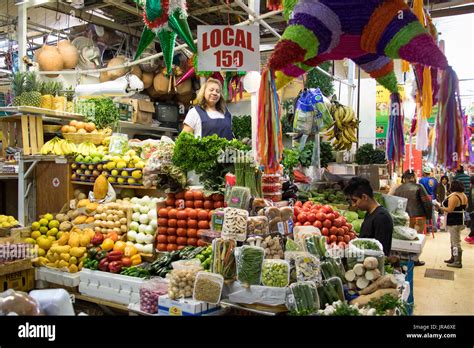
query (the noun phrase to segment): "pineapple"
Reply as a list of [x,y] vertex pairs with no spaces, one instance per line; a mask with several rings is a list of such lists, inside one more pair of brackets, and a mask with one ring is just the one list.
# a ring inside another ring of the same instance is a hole
[[22,95],[24,88],[25,77],[25,73],[19,72],[18,72],[13,75],[12,87],[12,91],[14,96],[13,103],[14,106],[20,106],[24,104],[23,100]]
[[53,109],[53,96],[54,82],[48,81],[50,82],[45,82],[42,84],[42,88],[41,93],[42,93],[41,100],[41,108],[49,109]]
[[62,96],[61,93],[62,95],[61,89],[62,91],[63,87],[62,83],[56,82],[54,84],[53,92],[54,90],[53,105],[53,110],[60,111],[65,111],[66,109],[66,97]]
[[74,94],[74,90],[71,85],[67,90],[66,89],[65,96],[67,101],[66,106],[66,112],[74,113],[74,105],[73,100]]
[[27,72],[26,74],[24,87],[24,91],[22,94],[23,104],[29,106],[40,107],[41,103],[41,93],[39,92],[40,86],[40,82],[37,78],[36,74],[32,72]]

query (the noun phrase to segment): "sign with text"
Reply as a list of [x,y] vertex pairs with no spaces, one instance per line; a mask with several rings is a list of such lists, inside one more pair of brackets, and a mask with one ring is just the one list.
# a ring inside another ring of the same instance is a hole
[[198,26],[198,71],[260,71],[259,28],[256,24],[248,26]]

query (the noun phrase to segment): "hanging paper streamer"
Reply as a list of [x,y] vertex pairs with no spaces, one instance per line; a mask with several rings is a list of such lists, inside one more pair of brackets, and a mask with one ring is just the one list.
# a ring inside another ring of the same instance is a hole
[[258,117],[257,157],[257,160],[261,166],[263,166],[266,173],[276,173],[280,168],[280,162],[282,158],[283,147],[281,125],[280,120],[281,110],[274,77],[272,70],[265,70],[262,75],[259,92]]
[[136,3],[143,8],[143,18],[145,24],[134,60],[138,59],[146,48],[158,37],[164,57],[168,75],[172,74],[172,58],[174,55],[174,49],[176,36],[179,36],[189,47],[192,52],[197,52],[197,48],[194,43],[193,37],[187,21],[186,4],[186,0],[135,0]]
[[283,7],[282,0],[267,0],[267,9],[271,10],[272,11],[281,10]]
[[398,165],[401,161],[405,153],[404,126],[404,117],[402,105],[400,95],[397,93],[392,93],[390,97],[391,99],[389,121],[389,125],[387,133],[387,159]]
[[436,124],[437,130],[436,138],[437,158],[438,163],[443,165],[449,169],[456,169],[459,165],[465,161],[465,148],[464,144],[465,140],[463,126],[462,112],[460,108],[458,79],[456,74],[452,68],[448,68],[443,73],[439,99],[439,111]]

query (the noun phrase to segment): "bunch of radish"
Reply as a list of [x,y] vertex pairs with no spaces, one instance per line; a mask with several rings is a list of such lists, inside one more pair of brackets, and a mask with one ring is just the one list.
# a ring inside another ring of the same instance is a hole
[[166,201],[166,208],[162,208],[158,210],[158,224],[157,247],[158,251],[170,251],[179,250],[189,245],[194,246],[205,246],[206,244],[200,238],[201,232],[209,229],[213,210],[224,206],[224,196],[215,194],[207,197],[200,191],[189,191],[173,194],[168,194]]
[[299,201],[295,203],[294,210],[294,216],[295,226],[313,226],[319,229],[322,235],[326,237],[327,243],[333,246],[336,245],[342,248],[346,248],[350,240],[356,238],[356,234],[353,228],[352,224],[348,223],[345,217],[342,216],[329,205],[324,205],[316,204],[310,201],[303,203]]

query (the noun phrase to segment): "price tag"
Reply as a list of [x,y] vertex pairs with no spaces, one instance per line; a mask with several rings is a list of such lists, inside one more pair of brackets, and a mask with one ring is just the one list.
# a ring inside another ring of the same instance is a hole
[[198,26],[198,70],[203,71],[260,71],[260,42],[259,27],[256,25],[248,26]]

